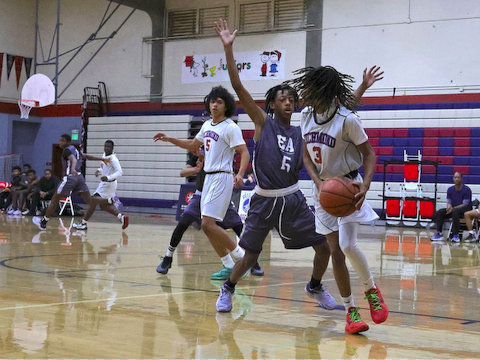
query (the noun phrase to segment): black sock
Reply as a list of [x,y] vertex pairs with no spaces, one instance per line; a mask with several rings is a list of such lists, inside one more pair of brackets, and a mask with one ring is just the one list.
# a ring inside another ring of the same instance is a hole
[[234,292],[236,284],[237,283],[233,283],[229,280],[231,279],[227,279],[224,284],[227,288],[229,290],[231,290],[231,292]]
[[310,288],[313,289],[317,287],[321,284],[321,280],[313,279],[315,278],[311,277],[310,284]]

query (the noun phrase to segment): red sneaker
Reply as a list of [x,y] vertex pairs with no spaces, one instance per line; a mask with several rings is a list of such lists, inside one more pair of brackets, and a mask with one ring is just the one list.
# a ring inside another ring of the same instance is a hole
[[369,303],[371,316],[373,321],[378,324],[384,322],[388,317],[389,312],[388,307],[385,303],[378,287],[376,288],[372,288],[365,292],[365,299],[367,299]]
[[369,329],[369,325],[362,321],[359,312],[358,313],[359,308],[357,307],[351,307],[348,309],[348,313],[346,316],[346,321],[345,332],[351,334],[356,334],[365,331]]

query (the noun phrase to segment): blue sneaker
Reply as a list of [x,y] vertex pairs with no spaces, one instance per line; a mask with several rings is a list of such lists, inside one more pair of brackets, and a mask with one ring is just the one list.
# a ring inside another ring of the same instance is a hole
[[212,274],[210,277],[211,280],[225,280],[229,279],[233,269],[232,268],[228,268],[224,267],[222,269],[217,272]]
[[216,310],[219,312],[230,312],[232,308],[232,299],[234,292],[229,289],[224,283],[221,289],[220,288],[220,293],[216,303]]
[[171,268],[173,258],[169,256],[165,256],[162,261],[158,266],[156,269],[157,272],[163,274],[167,274],[169,269]]
[[444,238],[442,234],[437,232],[438,233],[436,233],[431,237],[430,238],[431,241],[444,241]]
[[451,241],[455,243],[459,243],[460,242],[460,238],[459,238],[458,234],[454,234],[451,240]]
[[313,289],[310,287],[310,283],[307,283],[305,287],[305,293],[310,297],[317,300],[318,306],[327,310],[332,310],[336,308],[337,304],[335,299],[326,289],[322,284]]

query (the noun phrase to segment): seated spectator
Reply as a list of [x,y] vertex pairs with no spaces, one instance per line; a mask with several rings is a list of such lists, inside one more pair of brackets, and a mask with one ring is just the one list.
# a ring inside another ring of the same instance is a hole
[[479,200],[475,199],[472,203],[472,205],[473,209],[464,213],[464,217],[465,219],[468,232],[467,236],[464,236],[464,241],[467,242],[478,242],[479,240],[476,233],[473,229],[473,220],[476,219],[480,219]]
[[436,233],[430,239],[433,241],[440,241],[444,240],[442,232],[443,226],[445,219],[452,218],[452,242],[460,242],[459,233],[459,223],[465,212],[471,209],[471,205],[472,193],[470,188],[463,184],[463,177],[461,173],[457,172],[454,175],[454,185],[448,188],[447,193],[447,207],[438,210],[434,215],[433,220],[436,224]]
[[41,201],[46,201],[51,200],[60,181],[55,175],[53,175],[51,169],[45,169],[43,177],[39,179],[38,186],[35,191],[32,192],[31,200],[28,215],[40,215]]
[[18,201],[22,190],[26,188],[26,184],[22,180],[21,171],[21,167],[15,166],[12,170],[12,177],[10,191],[10,195],[5,204],[4,203],[5,209],[12,203],[12,210],[8,211],[8,215],[20,215],[21,213],[18,206]]
[[30,206],[32,202],[32,197],[35,192],[39,192],[39,183],[40,179],[36,177],[36,171],[32,169],[31,169],[27,171],[27,187],[24,191],[22,211],[22,215],[29,215],[30,213]]
[[[11,183],[5,182],[7,181],[3,181],[1,182],[0,193],[0,213],[2,213],[6,211],[11,202],[11,195],[10,191]],[[15,170],[12,170],[12,179],[13,177],[13,171]]]

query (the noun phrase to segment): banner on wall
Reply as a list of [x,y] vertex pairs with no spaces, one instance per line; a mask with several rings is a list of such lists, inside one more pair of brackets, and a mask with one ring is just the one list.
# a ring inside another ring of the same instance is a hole
[[[251,52],[240,52],[235,54],[235,62],[239,71],[239,76],[242,81],[249,80],[261,80],[284,79],[285,50],[260,50]],[[186,55],[182,60],[182,83],[195,83],[212,82],[229,81],[228,70],[224,53],[217,53],[213,54],[193,55]]]
[[17,89],[19,88],[19,84],[20,80],[22,67],[24,58],[21,56],[15,56],[15,61],[14,59],[15,67],[16,79],[16,83]]
[[7,54],[7,80],[9,80],[10,75],[14,62],[15,56],[10,54]]
[[0,53],[0,88],[1,86],[1,80],[3,68],[3,59],[4,53]]
[[26,74],[27,80],[30,76],[31,72],[31,67],[33,58],[29,58],[25,57],[24,60],[24,62]]

